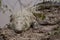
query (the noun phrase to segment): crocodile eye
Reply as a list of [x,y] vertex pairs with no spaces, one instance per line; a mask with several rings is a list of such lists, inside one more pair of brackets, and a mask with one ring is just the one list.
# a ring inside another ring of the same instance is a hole
[[11,18],[10,21],[11,23],[13,20],[13,18]]

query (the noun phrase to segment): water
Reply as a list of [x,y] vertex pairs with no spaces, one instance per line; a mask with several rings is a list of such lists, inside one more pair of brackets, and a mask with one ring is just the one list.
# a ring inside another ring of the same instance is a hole
[[[2,0],[2,4],[4,5],[8,5],[8,8],[12,10],[12,12],[7,11],[3,14],[4,13],[0,12],[0,27],[4,27],[5,25],[9,23],[10,17],[9,16],[13,13],[15,13],[21,9],[21,6],[21,5],[18,0]],[[21,0],[21,2],[23,5],[22,6],[25,6],[22,8],[25,8],[33,6],[33,5],[38,3],[41,2],[42,2],[42,0],[38,1],[40,0]],[[60,0],[56,0],[58,1]]]

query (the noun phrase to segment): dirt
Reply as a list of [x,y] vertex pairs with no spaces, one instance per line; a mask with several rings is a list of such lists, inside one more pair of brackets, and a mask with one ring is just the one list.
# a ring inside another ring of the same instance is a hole
[[[60,20],[60,12],[59,12],[60,11],[59,8],[56,8],[56,11],[55,8],[54,9],[53,8],[51,10],[49,9],[49,10],[47,10],[45,9],[43,10],[43,13],[47,13],[45,15],[48,18],[48,20],[45,19],[41,21],[41,19],[37,18],[38,19],[39,26],[38,25],[34,25],[32,26],[27,30],[26,31],[15,31],[15,30],[8,28],[9,26],[5,27],[5,28],[0,28],[0,40],[60,40],[60,21],[59,21]],[[51,20],[49,20],[52,17],[52,19]],[[34,27],[36,26],[37,28]],[[46,20],[45,22],[44,20]],[[54,13],[56,13],[54,14]],[[55,17],[57,17],[55,18]],[[60,6],[59,6],[60,7]],[[53,10],[53,11],[52,10]],[[54,10],[55,10],[55,11]],[[57,19],[56,19],[57,18]],[[38,27],[37,26],[38,26]]]

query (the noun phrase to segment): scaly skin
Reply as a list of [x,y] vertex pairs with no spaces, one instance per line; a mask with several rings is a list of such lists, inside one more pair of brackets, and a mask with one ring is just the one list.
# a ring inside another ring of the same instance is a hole
[[19,11],[16,13],[12,15],[13,20],[12,20],[11,24],[15,26],[11,26],[12,29],[19,31],[26,30],[30,27],[31,23],[35,21],[35,16],[30,12],[24,9],[24,11],[23,9],[21,14],[21,11]]

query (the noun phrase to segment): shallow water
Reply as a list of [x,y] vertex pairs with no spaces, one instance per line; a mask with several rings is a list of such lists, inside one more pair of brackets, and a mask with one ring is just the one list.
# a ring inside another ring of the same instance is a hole
[[[21,4],[17,0],[2,0],[2,3],[3,5],[8,5],[9,8],[10,9],[12,10],[13,13],[15,13],[21,9]],[[8,11],[6,11],[4,14],[2,12],[0,12],[0,25],[1,27],[4,27],[4,26],[9,23],[10,17],[9,17],[12,13]],[[33,6],[33,5],[43,1],[42,0],[39,1],[39,0],[36,1],[36,0],[21,0],[22,4],[25,6],[25,8]],[[30,6],[29,3],[31,3]],[[58,0],[57,1],[58,1]],[[32,3],[31,2],[32,2]],[[29,6],[28,5],[29,5]]]

